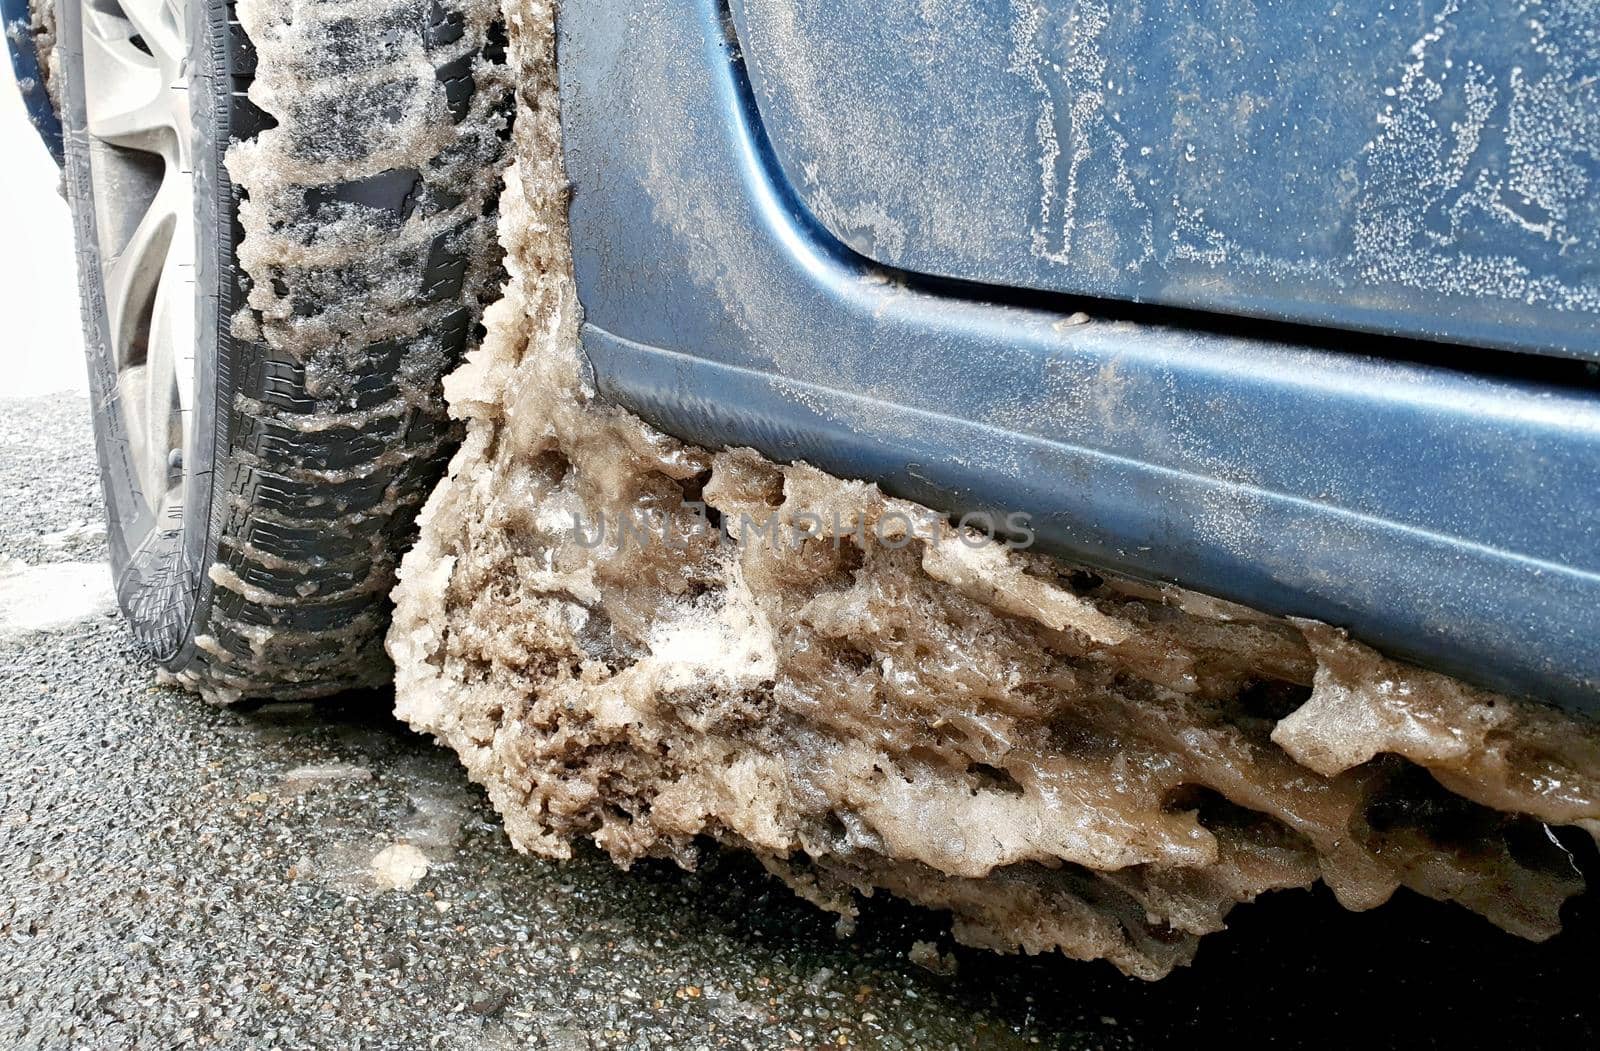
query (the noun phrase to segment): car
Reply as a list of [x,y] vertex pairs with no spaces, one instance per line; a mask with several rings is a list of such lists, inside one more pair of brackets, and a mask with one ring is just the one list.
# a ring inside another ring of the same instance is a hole
[[[1199,815],[1225,795],[1223,826],[1265,812],[1312,846],[1217,891],[1227,903],[1326,876],[1351,907],[1370,907],[1402,883],[1485,910],[1510,929],[1543,938],[1570,886],[1528,882],[1523,911],[1483,887],[1523,877],[1510,819],[1600,828],[1591,719],[1600,713],[1600,130],[1595,15],[1582,3],[1487,9],[1436,1],[1116,8],[1099,0],[795,3],[778,0],[508,0],[387,0],[366,6],[165,0],[59,0],[53,30],[7,33],[20,71],[45,37],[78,239],[96,422],[120,602],[164,671],[218,701],[317,696],[388,681],[387,631],[401,716],[457,748],[523,847],[557,856],[588,834],[624,861],[653,851],[687,861],[701,832],[750,847],[812,898],[848,913],[837,888],[880,886],[956,913],[976,942],[1104,956],[1147,978],[1165,973],[1214,922],[1176,907],[1162,872],[1223,864]],[[680,500],[712,534],[846,511],[769,561],[764,554],[592,555],[581,513],[681,516]],[[1124,826],[1074,840],[1042,814],[1132,763],[1149,782],[1086,802],[1080,832],[1142,799]],[[1004,934],[1007,918],[1067,898],[1112,926]],[[1452,824],[1419,768],[1484,810]],[[1490,829],[1473,852],[1457,852],[1445,826]],[[1001,723],[1034,742],[1025,762],[1001,747]]]
[[[805,460],[949,511],[1029,512],[1043,549],[1186,585],[1263,609],[1335,622],[1399,655],[1493,686],[1591,710],[1600,691],[1600,544],[1591,496],[1600,489],[1594,135],[1577,14],[1535,32],[1507,13],[1373,9],[1308,20],[1306,14],[1114,16],[1103,5],[1039,4],[1014,23],[1006,5],[980,4],[942,21],[887,1],[828,11],[736,2],[668,13],[576,4],[564,24],[564,113],[585,346],[602,392],[687,439]],[[120,598],[136,630],[173,674],[219,677],[241,691],[327,692],[381,676],[382,580],[450,441],[434,382],[468,347],[490,286],[487,184],[449,185],[450,156],[374,172],[396,131],[340,125],[346,80],[386,60],[360,42],[411,17],[460,118],[476,105],[466,60],[504,47],[438,5],[382,4],[381,28],[330,18],[305,61],[305,136],[348,137],[318,161],[343,170],[290,205],[304,238],[335,214],[362,212],[382,231],[421,213],[487,209],[470,250],[446,243],[472,221],[394,255],[421,304],[451,300],[454,313],[418,306],[365,344],[348,272],[308,266],[291,302],[238,274],[247,198],[222,163],[223,150],[275,123],[250,101],[256,58],[233,4],[65,4],[59,26],[69,179],[93,306],[108,316],[91,343]],[[246,364],[230,320],[252,295],[302,330],[337,297],[346,377],[319,391],[293,353]],[[172,356],[177,402],[137,392],[142,324],[167,320],[191,271],[202,310],[195,353]],[[197,260],[167,256],[168,281],[116,261],[119,236],[156,249],[137,210],[172,198],[171,217],[197,226]],[[142,116],[195,135],[194,150],[163,154],[151,134],[95,115],[133,82],[178,104]],[[60,149],[26,32],[8,35],[45,141]],[[313,431],[294,422],[317,412],[366,415]],[[407,338],[439,336],[436,361],[419,364]],[[286,454],[314,475],[296,481],[267,465]],[[333,621],[357,625],[335,644],[308,641]],[[492,170],[494,145],[452,145]],[[694,201],[693,213],[665,215],[658,200]],[[219,595],[210,566],[244,585]],[[236,418],[245,402],[284,416]],[[213,488],[178,499],[191,474]],[[242,504],[276,517],[245,525]]]

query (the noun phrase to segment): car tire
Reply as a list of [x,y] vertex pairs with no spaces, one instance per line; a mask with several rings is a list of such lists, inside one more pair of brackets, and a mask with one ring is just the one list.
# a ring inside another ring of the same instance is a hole
[[[479,0],[398,0],[364,5],[252,5],[269,22],[266,41],[253,41],[233,1],[58,0],[66,185],[74,215],[91,397],[117,596],[132,630],[164,672],[216,701],[309,698],[383,684],[392,673],[382,649],[395,564],[413,536],[413,520],[459,440],[442,399],[441,380],[480,332],[482,307],[501,277],[494,237],[500,161],[509,133],[503,27]],[[188,102],[154,118],[144,55]],[[384,122],[402,121],[426,147],[398,161]],[[184,210],[172,204],[188,187],[192,220],[192,269],[184,270]],[[152,292],[153,247],[163,222],[169,230]],[[278,90],[256,93],[270,62]],[[172,135],[131,126],[168,120]],[[123,83],[143,84],[131,103]],[[183,315],[193,303],[192,341]]]

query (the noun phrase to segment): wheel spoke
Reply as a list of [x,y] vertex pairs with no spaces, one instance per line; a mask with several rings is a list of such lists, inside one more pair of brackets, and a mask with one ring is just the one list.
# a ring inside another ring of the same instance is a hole
[[151,489],[149,462],[149,450],[151,445],[147,365],[139,364],[122,369],[117,375],[117,389],[138,490],[148,506],[158,509],[160,493]]
[[119,0],[122,10],[146,45],[165,67],[177,68],[186,56],[183,34],[184,0]]
[[[153,333],[149,355],[143,370],[145,404],[135,410],[142,413],[145,423],[142,449],[135,448],[135,458],[140,470],[141,482],[148,505],[158,511],[163,504],[171,472],[170,456],[173,449],[180,448],[182,431],[176,396],[173,344],[170,338],[159,338]],[[163,327],[162,319],[172,317],[175,297],[158,291],[155,309],[157,321],[151,328],[158,330]]]
[[154,297],[173,237],[179,205],[187,209],[188,202],[175,186],[170,172],[118,256],[105,269],[104,289],[111,334],[119,365],[135,364],[143,360],[148,350],[150,324]]
[[180,212],[175,220],[153,306],[148,355],[149,373],[150,464],[153,478],[165,479],[171,476],[170,454],[176,450],[180,456],[187,454],[195,352],[196,300],[193,285],[194,234],[191,216]]
[[85,83],[90,86],[85,99],[88,132],[97,139],[123,146],[159,153],[172,135],[173,118],[165,79],[154,59],[138,50],[124,34],[127,24],[104,15],[84,20],[83,53]]

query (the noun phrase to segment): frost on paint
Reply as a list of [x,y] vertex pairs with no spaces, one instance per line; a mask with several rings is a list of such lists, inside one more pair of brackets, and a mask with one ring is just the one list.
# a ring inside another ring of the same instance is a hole
[[[397,668],[397,714],[455,749],[488,793],[518,847],[554,859],[588,836],[622,865],[653,855],[692,865],[705,838],[750,850],[807,900],[850,917],[855,893],[882,889],[951,914],[957,937],[976,946],[1107,959],[1128,973],[1153,979],[1190,960],[1200,936],[1221,929],[1229,909],[1266,891],[1325,881],[1348,908],[1373,908],[1402,886],[1463,905],[1530,939],[1554,933],[1561,904],[1582,885],[1545,825],[1593,825],[1600,816],[1600,731],[1570,717],[1398,664],[1322,624],[1280,620],[1189,592],[1117,578],[993,544],[974,547],[948,524],[914,537],[895,522],[942,523],[928,511],[802,465],[778,466],[745,449],[713,453],[679,443],[597,397],[583,383],[569,248],[550,4],[508,4],[520,112],[500,224],[511,285],[487,315],[488,339],[445,384],[452,411],[467,421],[467,440],[421,515],[421,540],[403,562],[389,649]],[[600,541],[577,523],[646,519],[673,541]],[[699,502],[727,532],[791,526],[809,540],[729,543],[684,505]]]

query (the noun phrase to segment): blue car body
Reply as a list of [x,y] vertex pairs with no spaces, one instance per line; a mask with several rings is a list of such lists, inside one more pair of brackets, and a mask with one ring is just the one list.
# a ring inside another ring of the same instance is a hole
[[[1026,513],[1043,550],[1287,614],[1334,622],[1391,652],[1497,688],[1600,714],[1600,11],[1562,0],[1464,6],[1456,0],[1353,0],[1330,9],[1270,0],[1115,5],[1099,0],[857,0],[588,0],[564,4],[559,25],[562,112],[583,345],[597,388],[669,432],[707,446],[749,445],[778,460],[802,460],[951,512]],[[22,80],[33,48],[7,32]],[[9,30],[26,4],[4,0]]]
[[[1293,3],[1108,5],[1095,0],[811,3],[787,0],[594,0],[565,6],[560,19],[561,98],[584,347],[601,391],[680,437],[711,445],[748,444],[779,460],[800,459],[949,511],[1028,512],[1044,549],[1138,575],[1177,582],[1271,611],[1329,620],[1395,653],[1500,688],[1600,711],[1600,385],[1596,384],[1600,150],[1596,16],[1591,5],[1531,4],[1503,11],[1445,1],[1340,4],[1338,16]],[[1520,190],[1537,155],[1561,220]],[[1519,110],[1508,100],[1535,81],[1538,96]]]

